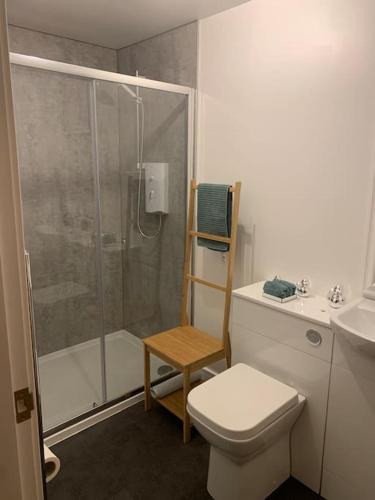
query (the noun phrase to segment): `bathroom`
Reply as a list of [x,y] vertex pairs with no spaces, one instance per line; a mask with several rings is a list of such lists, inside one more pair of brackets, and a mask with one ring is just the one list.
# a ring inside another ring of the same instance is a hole
[[[283,498],[372,499],[375,495],[372,466],[375,462],[375,359],[374,354],[375,308],[370,287],[375,281],[375,203],[373,146],[375,87],[375,4],[370,0],[319,0],[95,1],[10,0],[1,2],[1,44],[2,168],[0,188],[0,256],[1,392],[4,402],[1,416],[0,499],[239,499]],[[199,183],[231,186],[233,204],[231,241],[227,252],[212,251],[188,232],[192,192],[202,193]],[[229,420],[238,413],[238,408],[255,407],[263,426],[253,440],[272,422],[284,422],[283,437],[252,455],[224,448],[239,437],[217,437],[207,412],[228,410]],[[184,324],[184,307],[195,332],[207,332],[217,348],[206,363],[198,361],[201,384],[181,382],[181,364],[159,351],[158,335]],[[263,284],[276,276],[297,286],[296,299],[282,302],[263,296]],[[175,418],[163,397],[149,396],[179,383],[184,399],[182,418]],[[289,407],[278,407],[271,416],[269,405],[285,395]]]

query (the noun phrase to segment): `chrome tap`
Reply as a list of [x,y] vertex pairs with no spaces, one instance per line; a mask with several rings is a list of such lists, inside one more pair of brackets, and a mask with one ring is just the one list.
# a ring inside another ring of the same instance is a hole
[[310,295],[311,285],[311,281],[307,278],[303,278],[302,280],[296,283],[296,294],[301,297],[307,297]]
[[344,297],[343,287],[340,285],[335,285],[334,287],[330,289],[327,295],[327,299],[331,307],[335,308],[339,308],[345,304],[345,295]]

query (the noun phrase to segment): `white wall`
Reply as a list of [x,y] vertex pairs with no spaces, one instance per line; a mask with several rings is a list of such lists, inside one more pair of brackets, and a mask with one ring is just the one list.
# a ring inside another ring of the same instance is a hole
[[[241,234],[235,286],[271,277],[276,273],[292,281],[308,275],[311,279],[317,293],[325,294],[334,283],[342,282],[356,294],[361,290],[363,282],[374,157],[375,49],[375,2],[371,0],[254,0],[236,8],[200,21],[198,88],[200,92],[198,124],[198,180],[230,183],[236,180],[243,182],[240,216]],[[196,289],[196,324],[211,329],[221,321],[219,301],[204,290]],[[210,277],[219,277],[225,270],[221,257],[207,250],[199,249],[197,257],[197,269]]]

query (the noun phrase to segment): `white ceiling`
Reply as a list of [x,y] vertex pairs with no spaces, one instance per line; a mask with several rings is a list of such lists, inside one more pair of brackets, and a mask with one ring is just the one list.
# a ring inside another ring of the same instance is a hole
[[18,26],[118,49],[167,31],[176,27],[225,10],[245,2],[247,0],[7,0],[8,23]]

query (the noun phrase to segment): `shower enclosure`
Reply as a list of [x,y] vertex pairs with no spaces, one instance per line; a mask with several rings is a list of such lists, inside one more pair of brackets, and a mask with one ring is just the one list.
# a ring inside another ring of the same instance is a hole
[[[187,177],[192,173],[193,90],[184,87],[15,54],[11,54],[13,92],[22,194],[26,249],[30,257],[36,344],[44,430],[50,430],[107,403],[136,394],[143,389],[143,338],[178,325],[185,235]],[[145,190],[145,177],[148,163],[167,164],[168,180],[167,185],[168,213],[161,215],[148,210],[145,197],[154,195],[154,190]],[[168,374],[171,368],[154,357],[152,364],[152,375],[154,381]]]

